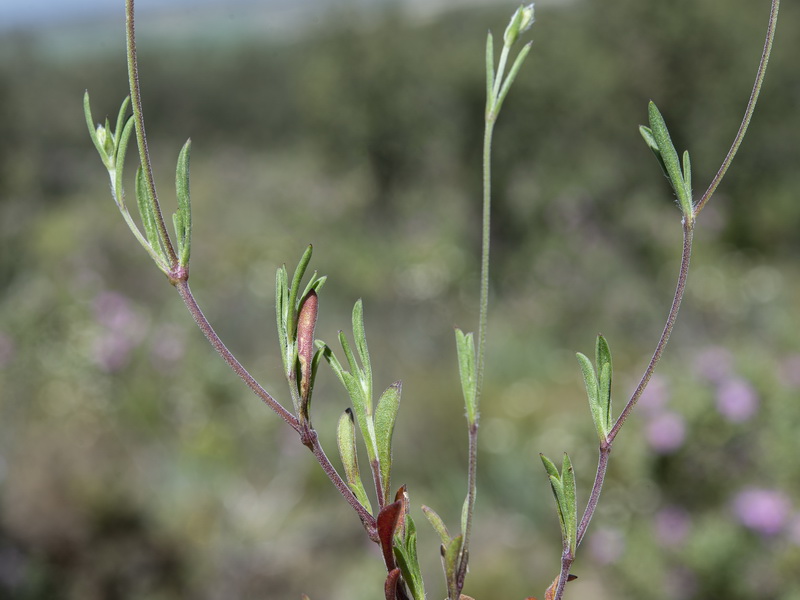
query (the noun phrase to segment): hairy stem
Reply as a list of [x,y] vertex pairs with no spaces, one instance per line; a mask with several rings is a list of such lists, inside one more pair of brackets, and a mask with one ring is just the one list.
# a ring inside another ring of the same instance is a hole
[[[620,429],[640,398],[652,376],[665,348],[677,318],[687,281],[692,247],[694,220],[683,219],[683,248],[676,289],[666,323],[653,355],[636,389],[609,433],[606,442],[600,445],[598,464],[595,479],[587,506],[580,521],[577,533],[577,545],[581,543],[593,515],[597,508],[607,469],[612,444]],[[553,599],[558,600],[562,598],[571,565],[575,556],[566,549],[562,555],[562,569]]]
[[687,280],[692,249],[693,233],[693,226],[684,218],[683,231],[683,249],[677,285],[670,310],[662,333],[652,357],[634,392],[609,433],[608,438],[609,445],[613,442],[622,426],[639,400],[651,378],[666,346],[677,318],[679,310],[684,293]]
[[765,76],[768,63],[771,52],[777,24],[780,0],[772,0],[771,8],[765,41],[755,80],[743,119],[732,144],[718,171],[712,180],[708,188],[696,205],[695,210],[695,215],[699,214],[714,193],[723,178],[734,158],[745,135],[755,108]]
[[227,348],[214,330],[197,303],[190,289],[188,282],[183,281],[178,283],[176,287],[187,308],[204,335],[213,347],[228,365],[258,397],[296,431],[300,433],[301,429],[297,418],[276,400],[256,381],[236,358]]
[[152,202],[160,237],[166,250],[170,265],[174,270],[178,265],[179,261],[174,248],[170,240],[157,196],[145,129],[138,70],[138,63],[135,38],[134,0],[126,0],[126,21],[127,55],[128,70],[132,109],[135,122],[135,128],[141,163],[150,201]]
[[175,285],[186,306],[200,329],[212,346],[229,366],[256,395],[303,438],[304,443],[309,447],[326,474],[345,499],[356,511],[364,524],[371,539],[377,540],[375,520],[364,508],[330,462],[320,444],[315,431],[301,426],[297,418],[269,394],[249,373],[228,349],[214,330],[197,303],[190,289],[187,281],[179,281]]
[[[483,149],[483,191],[482,236],[478,342],[476,361],[476,375],[475,406],[479,405],[484,380],[486,336],[488,320],[490,248],[491,194],[491,150],[494,126],[497,115],[492,111],[486,118]],[[478,414],[476,411],[475,422],[469,424],[468,437],[468,481],[467,512],[463,542],[457,580],[459,595],[463,586],[468,565],[469,547],[477,488]],[[498,80],[502,75],[502,71],[498,70]]]

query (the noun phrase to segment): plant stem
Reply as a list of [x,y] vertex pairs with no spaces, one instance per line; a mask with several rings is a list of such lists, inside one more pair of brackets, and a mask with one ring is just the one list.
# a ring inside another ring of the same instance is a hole
[[135,38],[134,0],[126,0],[126,26],[127,48],[127,60],[132,109],[135,122],[135,128],[141,163],[149,198],[152,203],[156,218],[159,235],[167,253],[171,269],[175,269],[178,265],[179,261],[167,231],[158,199],[154,179],[145,130],[138,70],[138,63]]
[[[497,116],[493,110],[487,113],[484,136],[483,153],[483,191],[482,236],[478,344],[476,360],[476,376],[475,405],[479,406],[484,377],[486,337],[488,318],[489,275],[490,257],[491,188],[491,152],[493,132]],[[459,595],[463,587],[469,559],[469,546],[477,487],[478,414],[476,411],[475,423],[469,423],[468,436],[468,480],[467,513],[457,581]],[[502,75],[502,70],[498,69],[498,80]],[[507,49],[504,49],[503,58],[507,53]]]
[[[600,445],[598,464],[595,479],[587,506],[579,524],[577,534],[577,546],[581,543],[593,515],[597,508],[607,469],[610,454],[613,442],[622,426],[644,391],[660,359],[674,326],[685,290],[691,256],[694,220],[683,219],[683,248],[676,289],[666,323],[653,355],[636,389],[609,433],[606,442]],[[562,569],[553,600],[561,600],[574,555],[566,549],[562,555]]]
[[227,348],[214,330],[197,303],[186,281],[176,283],[176,288],[189,311],[200,329],[210,343],[228,365],[260,399],[297,432],[300,433],[301,429],[297,418],[269,394],[249,373],[244,367]]
[[178,281],[175,285],[188,310],[209,342],[229,366],[257,396],[301,436],[329,478],[345,499],[355,509],[364,525],[371,540],[377,541],[375,520],[361,504],[330,462],[321,446],[316,433],[313,429],[303,428],[296,417],[271,396],[249,373],[227,348],[214,330],[197,303],[190,289],[187,281]]
[[770,13],[765,41],[755,80],[743,119],[731,147],[708,188],[696,205],[695,210],[695,216],[702,210],[717,188],[733,160],[746,133],[757,102],[766,72],[776,30],[780,0],[772,0]]
[[[609,433],[606,442],[600,446],[597,471],[590,498],[579,525],[577,535],[577,543],[580,544],[588,528],[589,523],[597,507],[605,477],[612,445],[621,428],[643,393],[660,359],[674,326],[684,293],[687,280],[693,240],[693,226],[696,217],[714,193],[728,169],[745,135],[760,93],[771,51],[776,29],[780,0],[772,0],[771,8],[764,47],[751,94],[743,119],[731,147],[707,190],[695,205],[691,221],[683,219],[683,249],[678,281],[672,304],[664,329],[651,359],[637,387]],[[564,554],[562,558],[562,568],[553,600],[561,600],[573,558]]]
[[609,433],[607,438],[609,445],[613,442],[619,431],[643,393],[654,372],[668,341],[676,320],[684,293],[687,280],[692,249],[693,233],[693,225],[684,218],[683,229],[683,249],[677,285],[670,310],[663,330],[653,355],[637,387],[623,410]]

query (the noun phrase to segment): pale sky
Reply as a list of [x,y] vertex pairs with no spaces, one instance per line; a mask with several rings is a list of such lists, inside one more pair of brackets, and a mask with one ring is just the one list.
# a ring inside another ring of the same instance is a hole
[[[124,0],[0,0],[0,29],[8,29],[14,27],[29,27],[39,25],[48,25],[55,21],[66,20],[76,21],[101,17],[111,17],[124,14]],[[136,0],[137,11],[147,11],[157,8],[166,9],[184,6],[194,6],[212,3],[211,0]],[[239,4],[244,0],[212,0],[216,5]],[[295,0],[295,3],[308,3],[310,0]],[[262,4],[266,1],[260,0]]]

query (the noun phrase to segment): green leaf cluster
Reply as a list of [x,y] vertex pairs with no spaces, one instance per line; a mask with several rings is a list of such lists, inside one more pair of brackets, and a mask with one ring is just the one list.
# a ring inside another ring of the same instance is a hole
[[665,174],[670,181],[687,224],[692,225],[694,218],[694,209],[692,200],[691,179],[691,164],[688,151],[684,151],[682,159],[682,166],[663,117],[654,102],[650,101],[648,107],[649,127],[642,125],[639,129],[644,141],[655,155]]
[[608,343],[602,335],[598,335],[596,342],[595,362],[596,368],[592,364],[588,357],[581,353],[576,354],[581,367],[588,398],[590,408],[600,443],[603,444],[607,442],[607,437],[613,425],[611,412],[612,404],[611,392],[612,372],[612,361]]
[[137,206],[144,234],[133,220],[127,208],[123,180],[124,163],[128,145],[135,128],[135,119],[131,116],[126,117],[130,104],[130,97],[125,98],[119,110],[115,128],[111,129],[108,119],[101,125],[95,126],[91,111],[88,90],[84,96],[84,113],[90,136],[109,174],[113,197],[130,230],[163,272],[171,278],[176,276],[176,268],[184,271],[180,278],[187,279],[191,248],[191,232],[192,224],[189,179],[189,162],[191,141],[187,140],[180,152],[177,163],[175,180],[177,203],[177,211],[172,215],[177,249],[175,254],[178,264],[171,264],[170,255],[167,249],[172,247],[165,229],[161,228],[162,219],[159,205],[147,184],[141,164],[137,169],[134,185]]
[[295,411],[301,422],[308,422],[311,394],[322,353],[320,348],[310,356],[304,352],[300,357],[300,345],[309,349],[313,348],[313,326],[316,320],[316,313],[305,327],[298,327],[301,311],[306,301],[313,296],[314,303],[318,293],[326,281],[326,276],[318,277],[316,271],[312,274],[302,293],[298,293],[311,258],[313,249],[310,244],[304,252],[294,272],[290,283],[285,265],[281,266],[276,273],[276,315],[279,343],[285,374],[288,380]]
[[427,506],[422,507],[423,512],[435,531],[439,534],[441,541],[440,549],[442,564],[448,592],[448,598],[456,598],[458,593],[457,577],[460,564],[461,552],[463,544],[463,534],[454,537],[450,535],[448,530],[442,519],[434,510]]
[[[380,505],[383,506],[389,496],[392,455],[391,446],[393,433],[401,397],[402,385],[399,381],[389,386],[380,397],[376,407],[372,406],[373,380],[371,366],[364,325],[363,304],[361,300],[355,303],[352,316],[352,326],[355,349],[354,353],[344,332],[339,331],[339,339],[347,364],[347,368],[343,367],[330,348],[323,342],[319,342],[319,348],[344,387],[347,391],[351,401],[352,413],[360,429],[366,448]],[[355,493],[358,488],[363,487],[359,477],[357,481],[348,479],[348,483]],[[350,472],[357,475],[357,469],[352,469],[354,457],[342,455],[343,462],[350,461]]]
[[394,537],[393,549],[396,563],[412,595],[415,600],[425,600],[425,590],[417,553],[417,531],[413,518],[405,511],[402,527],[398,527],[398,531]]
[[542,454],[540,456],[550,481],[552,490],[556,501],[562,535],[563,548],[573,556],[577,546],[577,525],[578,527],[574,469],[567,453],[564,453],[561,472],[551,460]]

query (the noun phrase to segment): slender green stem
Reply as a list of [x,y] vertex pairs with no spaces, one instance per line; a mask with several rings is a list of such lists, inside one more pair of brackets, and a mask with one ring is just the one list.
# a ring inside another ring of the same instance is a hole
[[[489,274],[490,260],[491,183],[491,149],[495,120],[487,118],[485,126],[483,156],[483,192],[482,237],[480,297],[478,338],[476,362],[476,376],[475,405],[479,406],[483,384],[485,365],[486,336],[488,321]],[[468,480],[467,511],[457,584],[459,593],[463,588],[468,562],[473,516],[477,490],[477,461],[479,413],[476,412],[475,423],[469,423]],[[498,79],[502,74],[502,70],[498,69]]]
[[141,164],[148,192],[149,199],[152,203],[156,217],[159,234],[168,256],[171,268],[177,268],[179,260],[169,237],[157,196],[145,129],[138,72],[138,63],[135,38],[134,0],[126,0],[127,60],[131,100]]
[[755,80],[743,119],[732,144],[718,171],[712,180],[708,188],[696,205],[695,210],[695,215],[699,214],[714,193],[727,171],[737,152],[746,133],[756,105],[765,76],[767,67],[773,44],[777,24],[780,0],[772,0],[771,8],[765,41]]

